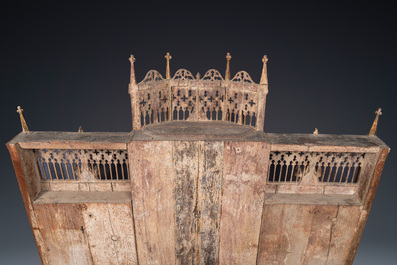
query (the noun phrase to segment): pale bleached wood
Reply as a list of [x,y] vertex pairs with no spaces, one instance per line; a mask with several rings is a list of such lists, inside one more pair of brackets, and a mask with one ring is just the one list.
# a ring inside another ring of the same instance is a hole
[[79,191],[44,191],[39,194],[35,200],[33,204],[46,204],[69,203],[129,203],[131,200],[131,193],[127,191],[128,192],[101,192]]
[[175,264],[175,219],[174,215],[173,180],[172,155],[172,142],[134,141],[129,143],[128,148],[131,182],[132,198],[134,210],[133,209],[139,264]]
[[361,206],[339,206],[337,215],[334,221],[331,232],[331,236],[330,247],[329,253],[326,265],[332,265],[349,264],[349,258],[354,248],[356,247],[353,241],[358,230],[359,223],[362,215],[363,214]]
[[361,201],[356,195],[334,194],[300,194],[278,193],[267,193],[266,189],[265,200],[265,204],[295,204],[318,205],[345,205],[358,206],[362,205]]
[[223,191],[221,220],[220,229],[219,264],[255,264],[256,260],[261,222],[267,169],[267,162],[269,158],[269,150],[266,143],[244,142],[225,142],[224,153],[224,164],[222,190]]
[[85,226],[85,230],[92,255],[93,263],[96,264],[137,264],[136,250],[134,240],[134,235],[132,217],[131,204],[129,203],[120,204],[104,203],[97,203],[93,204],[84,204],[83,217]]
[[295,205],[277,204],[267,205],[265,204],[263,216],[258,258],[257,264],[276,265],[280,264],[291,265],[311,265],[326,264],[330,242],[331,229],[332,223],[331,219],[337,215],[338,205],[329,206],[327,205]]
[[82,207],[78,204],[35,204],[35,213],[37,217],[40,231],[45,243],[45,251],[44,255],[48,261],[49,264],[54,265],[75,264],[73,265],[88,264],[94,264],[88,244],[84,228],[84,223],[82,215]]

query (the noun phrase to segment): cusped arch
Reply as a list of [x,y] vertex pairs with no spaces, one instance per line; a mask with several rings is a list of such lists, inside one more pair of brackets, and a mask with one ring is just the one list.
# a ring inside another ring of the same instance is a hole
[[175,74],[173,78],[173,80],[191,80],[195,79],[191,72],[185,69],[179,69]]
[[214,69],[209,69],[204,75],[202,79],[202,80],[211,81],[222,81],[224,80],[222,76],[221,75],[218,70]]
[[254,83],[252,79],[249,74],[245,71],[240,71],[230,80],[235,82],[252,83],[250,84]]
[[145,78],[139,83],[144,83],[148,82],[164,80],[164,78],[162,76],[158,71],[154,70],[150,70],[146,75]]

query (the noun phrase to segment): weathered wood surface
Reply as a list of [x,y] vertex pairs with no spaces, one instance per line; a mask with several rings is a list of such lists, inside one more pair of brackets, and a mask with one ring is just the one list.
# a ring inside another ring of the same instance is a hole
[[220,141],[230,140],[231,141],[264,141],[264,133],[259,131],[255,131],[255,129],[251,127],[227,122],[217,121],[203,121],[201,122],[177,121],[167,122],[159,124],[147,126],[144,130],[134,131],[134,135],[133,140],[138,141],[148,140],[163,141],[178,141],[182,140],[193,141],[201,141],[205,140]]
[[20,133],[8,143],[10,144],[19,143],[21,148],[30,149],[87,149],[126,149],[127,143],[133,135],[132,133],[89,132],[85,132],[81,133],[77,132],[64,132],[42,131],[38,131],[36,132]]
[[264,140],[270,144],[272,150],[283,151],[306,151],[319,152],[323,151],[330,152],[370,152],[375,153],[379,151],[378,147],[387,148],[387,147],[377,136],[355,135],[342,135],[320,134],[316,135],[312,134],[281,134],[267,133]]
[[40,231],[44,240],[46,250],[44,254],[48,260],[48,264],[54,265],[75,264],[94,264],[92,258],[84,228],[84,222],[82,214],[83,208],[78,204],[35,204],[35,213],[37,217]]
[[83,217],[85,225],[85,232],[87,235],[92,258],[94,264],[137,264],[136,248],[135,244],[134,231],[132,219],[131,203],[119,204],[111,204],[97,203],[95,204],[85,204],[85,209],[83,212]]
[[177,264],[218,264],[218,259],[219,223],[220,215],[222,171],[223,165],[223,142],[205,142],[175,141],[173,147],[174,179],[175,185],[174,196],[175,200],[176,246],[176,259]]
[[173,143],[173,151],[174,181],[175,218],[176,228],[175,233],[176,247],[175,252],[177,264],[198,264],[200,259],[199,250],[199,240],[198,235],[200,226],[199,221],[198,197],[199,161],[199,153],[200,147],[197,142],[190,142],[186,141],[182,142],[178,141]]
[[357,206],[362,205],[360,199],[355,195],[349,195],[327,194],[301,194],[279,193],[265,193],[265,204],[294,204],[303,205],[301,204],[310,205],[338,205]]
[[43,252],[49,264],[74,264],[78,265],[83,264],[137,264],[136,251],[134,240],[134,232],[132,220],[131,204],[130,202],[117,204],[107,203],[39,203],[34,205],[35,213],[38,219],[39,229],[43,238],[45,247]]
[[265,205],[263,215],[258,258],[258,264],[264,264],[275,265],[282,264],[305,265],[312,264],[314,265],[327,264],[327,260],[331,234],[332,218],[336,217],[338,206],[308,205],[293,205],[273,204],[271,205]]
[[381,149],[378,155],[378,157],[373,171],[368,174],[368,183],[367,188],[363,194],[363,202],[362,213],[358,225],[357,230],[352,241],[352,248],[350,253],[347,259],[347,264],[352,265],[354,260],[355,255],[357,251],[358,247],[369,213],[374,199],[384,165],[389,152],[390,152],[390,148],[386,147]]
[[362,207],[358,206],[339,206],[337,215],[335,219],[332,227],[329,253],[326,265],[332,265],[349,264],[349,260],[354,250],[357,246],[353,242],[355,237],[358,232],[359,222],[361,218],[362,212]]
[[133,213],[136,232],[136,236],[139,264],[175,264],[175,227],[174,206],[173,189],[172,146],[172,142],[134,141],[129,143],[128,147],[129,153],[131,184],[133,207]]
[[122,204],[131,202],[131,192],[100,192],[78,191],[42,191],[37,197],[34,202],[34,204],[46,204],[69,203],[122,203]]
[[224,160],[222,208],[220,232],[219,264],[255,264],[257,255],[259,236],[264,198],[267,167],[267,162],[269,158],[269,150],[266,143],[244,142],[225,142]]
[[33,232],[36,244],[39,250],[40,259],[43,264],[47,264],[47,258],[42,254],[44,247],[44,242],[42,238],[41,233],[38,228],[37,220],[33,208],[32,203],[34,196],[36,196],[40,190],[39,179],[37,175],[37,169],[32,168],[32,164],[34,161],[32,158],[33,155],[30,150],[22,150],[18,144],[11,143],[7,143],[7,148],[9,151],[19,186],[23,201],[25,207],[31,228]]
[[223,164],[224,146],[223,142],[205,142],[200,145],[199,164],[199,170],[200,172],[198,182],[198,213],[200,218],[199,223],[200,262],[200,264],[218,264],[220,219],[221,213],[221,201]]
[[122,191],[131,191],[131,184],[130,180],[116,181],[107,181],[103,180],[95,182],[91,182],[73,181],[75,180],[69,181],[62,181],[64,180],[58,181],[49,180],[45,181],[41,181],[41,191],[113,191],[117,192]]

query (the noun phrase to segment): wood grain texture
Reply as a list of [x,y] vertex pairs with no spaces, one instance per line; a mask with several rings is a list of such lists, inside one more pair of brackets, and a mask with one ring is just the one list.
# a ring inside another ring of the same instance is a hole
[[357,232],[356,232],[352,241],[352,247],[349,255],[347,259],[347,264],[352,265],[354,260],[363,231],[373,202],[383,169],[386,159],[390,151],[390,148],[381,148],[378,154],[378,157],[374,168],[372,172],[368,172],[369,174],[368,178],[369,178],[367,188],[363,193],[363,205],[362,212],[359,223],[357,228]]
[[172,142],[136,141],[132,141],[128,145],[133,207],[133,213],[136,232],[137,250],[139,264],[175,264],[175,226],[173,188],[172,147]]
[[299,205],[273,204],[271,205],[265,205],[263,216],[258,259],[258,264],[268,264],[273,265],[280,264],[307,265],[309,264],[314,265],[327,264],[327,260],[332,230],[332,218],[337,216],[338,205],[329,206],[325,205]]
[[174,195],[175,200],[176,244],[176,252],[177,264],[218,264],[219,225],[221,205],[221,186],[223,162],[223,142],[189,141],[175,141],[173,145],[174,177],[175,184]]
[[264,198],[264,190],[266,179],[267,162],[269,158],[269,150],[267,144],[262,142],[225,142],[224,157],[223,189],[222,205],[221,224],[220,231],[219,264],[255,264],[256,261],[261,221]]
[[339,206],[337,216],[333,224],[331,234],[331,241],[329,253],[326,265],[332,265],[349,264],[351,255],[356,253],[354,251],[358,244],[353,241],[358,231],[359,223],[362,218],[362,214],[364,214],[361,206]]
[[223,142],[202,142],[200,146],[199,164],[198,197],[198,202],[200,218],[199,222],[200,230],[199,236],[200,248],[200,264],[218,264],[220,219],[221,211],[221,205],[222,179],[224,147]]
[[[14,168],[16,176],[20,190],[31,228],[33,232],[36,244],[38,248],[41,261],[44,264],[48,264],[47,258],[45,256],[43,252],[44,246],[43,248],[44,243],[43,238],[40,231],[38,227],[37,221],[32,204],[32,200],[37,194],[39,187],[35,181],[39,182],[39,178],[35,179],[36,175],[34,170],[32,170],[31,166],[26,167],[25,162],[27,165],[31,165],[33,161],[26,162],[22,157],[26,157],[26,152],[31,152],[31,150],[22,150],[18,144],[7,143],[7,148],[9,151]],[[19,153],[24,153],[20,157]]]
[[83,207],[78,204],[36,204],[34,208],[38,220],[39,228],[45,243],[46,250],[45,254],[48,264],[55,265],[73,264],[77,265],[84,264],[94,264],[89,247],[84,227],[84,222],[82,214]]
[[200,259],[199,254],[199,249],[198,240],[200,212],[198,208],[198,201],[197,192],[199,169],[199,147],[198,142],[180,141],[175,141],[173,144],[173,152],[174,182],[175,217],[176,228],[175,232],[176,246],[175,252],[176,256],[176,264],[198,264]]
[[130,203],[120,204],[115,204],[96,203],[92,204],[86,204],[83,213],[83,217],[85,225],[85,232],[88,238],[89,246],[94,264],[137,264],[137,260],[133,226],[131,205]]

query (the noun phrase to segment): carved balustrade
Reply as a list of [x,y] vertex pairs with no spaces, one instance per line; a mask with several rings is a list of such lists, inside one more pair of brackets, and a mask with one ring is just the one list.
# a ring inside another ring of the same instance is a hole
[[195,77],[189,70],[181,69],[177,71],[172,79],[164,79],[159,72],[152,70],[148,72],[143,80],[130,92],[133,111],[133,122],[134,129],[138,129],[148,125],[156,124],[169,121],[224,121],[249,126],[258,130],[263,130],[266,94],[268,93],[267,84],[255,84],[247,72],[243,71],[238,72],[231,80],[225,80],[217,70],[213,69],[208,70],[201,78],[199,74]]

